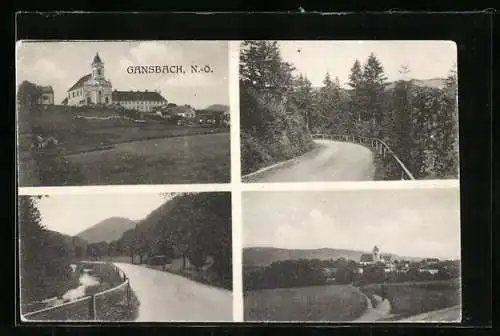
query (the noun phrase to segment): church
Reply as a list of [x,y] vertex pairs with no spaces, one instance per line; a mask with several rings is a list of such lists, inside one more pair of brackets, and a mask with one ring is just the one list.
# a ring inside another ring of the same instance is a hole
[[97,52],[91,64],[91,73],[87,74],[79,79],[75,84],[68,89],[66,98],[64,99],[63,104],[71,106],[98,105],[119,105],[127,109],[133,109],[142,112],[151,112],[156,108],[166,105],[167,101],[158,91],[123,91],[113,90],[111,81],[105,78],[104,63]]

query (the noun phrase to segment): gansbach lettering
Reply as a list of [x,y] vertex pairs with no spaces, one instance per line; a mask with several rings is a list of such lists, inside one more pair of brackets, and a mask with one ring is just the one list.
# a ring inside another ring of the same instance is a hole
[[146,66],[127,66],[127,73],[132,74],[158,74],[181,73],[185,73],[184,66],[180,65],[150,65]]

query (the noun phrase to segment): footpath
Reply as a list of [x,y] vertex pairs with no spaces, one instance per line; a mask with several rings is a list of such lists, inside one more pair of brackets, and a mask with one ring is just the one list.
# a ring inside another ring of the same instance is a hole
[[372,304],[372,300],[364,294],[367,304],[367,308],[363,314],[353,322],[374,322],[389,316],[391,309],[391,305],[388,299],[383,299],[377,295],[372,295],[375,302],[375,305]]

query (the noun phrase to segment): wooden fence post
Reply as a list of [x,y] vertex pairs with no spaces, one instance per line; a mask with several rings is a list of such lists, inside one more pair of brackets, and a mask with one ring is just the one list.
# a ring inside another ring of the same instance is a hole
[[93,294],[90,298],[89,309],[89,316],[91,320],[96,320],[96,308],[95,297]]
[[131,316],[130,301],[131,296],[130,293],[130,282],[128,282],[126,286],[126,291],[127,309],[127,316],[130,321]]

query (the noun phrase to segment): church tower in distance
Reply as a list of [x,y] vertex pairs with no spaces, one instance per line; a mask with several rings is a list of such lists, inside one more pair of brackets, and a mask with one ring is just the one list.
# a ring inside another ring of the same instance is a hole
[[373,261],[376,262],[380,261],[380,256],[379,252],[380,252],[379,248],[376,246],[375,245],[372,252],[373,254]]
[[100,81],[105,79],[104,74],[104,64],[98,54],[97,52],[96,55],[95,54],[91,67],[92,65],[92,78],[97,81]]

